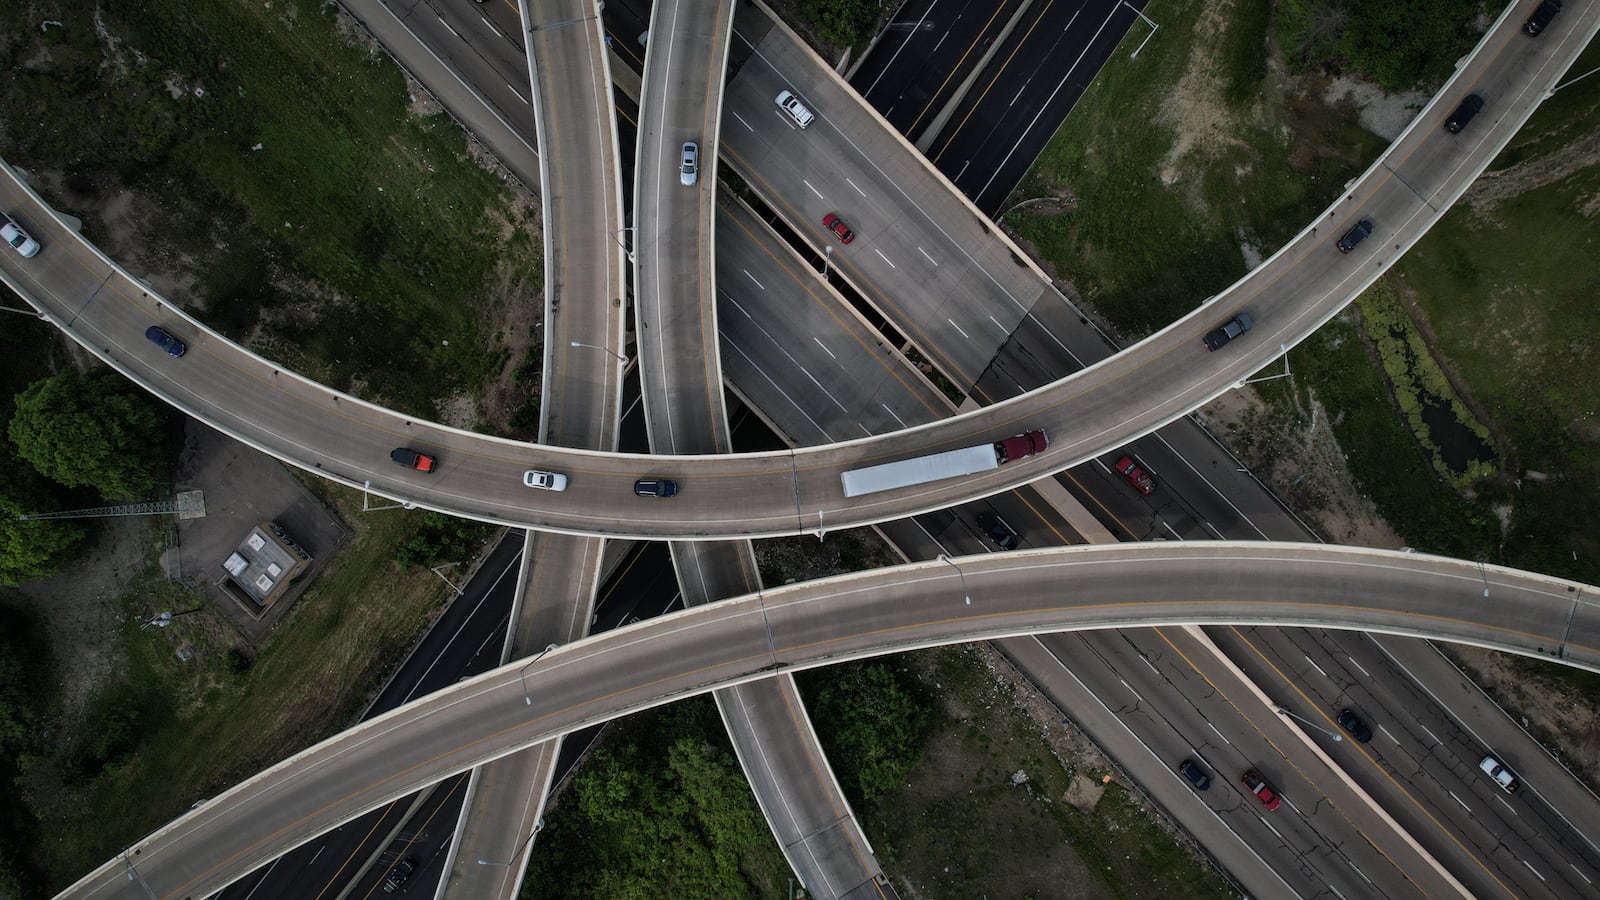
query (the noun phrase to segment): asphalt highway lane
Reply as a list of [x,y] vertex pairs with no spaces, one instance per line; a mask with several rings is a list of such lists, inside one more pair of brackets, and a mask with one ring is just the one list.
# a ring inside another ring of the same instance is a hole
[[900,7],[848,81],[894,127],[915,143],[936,119],[941,108],[955,97],[967,78],[979,66],[992,44],[1001,37],[1023,0],[913,0]]
[[[1463,860],[1457,872],[1477,897],[1504,893],[1532,897],[1579,896],[1600,880],[1600,850],[1588,836],[1600,819],[1600,801],[1548,753],[1529,754],[1513,748],[1533,745],[1506,714],[1487,715],[1479,708],[1493,704],[1436,650],[1412,639],[1344,634],[1336,641],[1314,642],[1306,631],[1219,627],[1211,630],[1252,678],[1306,724],[1304,729],[1415,836],[1443,860]],[[1480,758],[1491,751],[1511,763],[1526,787],[1513,798],[1502,794],[1476,767]],[[1374,732],[1370,744],[1355,743],[1333,720],[1343,707],[1353,707]],[[1562,793],[1559,803],[1547,798],[1549,791]]]
[[[380,715],[465,678],[497,667],[522,555],[522,538],[515,533],[494,546],[473,578],[462,585],[462,592],[423,637],[363,715],[363,719]],[[449,838],[450,825],[434,825],[424,840],[396,843],[396,835],[412,811],[413,798],[402,798],[300,847],[235,883],[218,895],[224,900],[292,900],[339,888],[351,879],[366,876],[373,861],[393,861],[408,852],[432,858]],[[454,806],[434,822],[453,821],[462,797],[463,780],[430,794],[429,810],[437,810],[441,801]],[[438,883],[421,870],[416,876],[418,883]]]
[[1133,24],[1139,21],[1132,7],[1119,0],[1088,0],[1084,2],[1041,0],[1024,14],[1024,23],[1013,31],[952,113],[948,124],[928,148],[928,158],[986,214],[996,216],[1017,184]]
[[1267,623],[1363,629],[1462,640],[1600,670],[1600,609],[1589,600],[1600,589],[1531,573],[1424,555],[1331,547],[1198,542],[1074,548],[932,562],[789,586],[680,613],[559,648],[530,666],[511,665],[431,695],[422,701],[358,726],[258,775],[131,846],[66,892],[73,897],[140,896],[127,867],[159,894],[209,892],[305,839],[429,783],[560,733],[643,708],[777,672],[954,641],[1083,628],[1192,623]]
[[[879,522],[999,492],[1104,453],[1186,414],[1248,376],[1332,317],[1428,228],[1502,148],[1600,23],[1600,5],[1569,6],[1562,28],[1529,42],[1512,23],[1490,34],[1463,63],[1458,78],[1324,218],[1321,238],[1308,230],[1207,306],[1116,356],[1036,393],[914,431],[786,454],[645,458],[520,445],[407,419],[315,385],[221,340],[156,297],[53,220],[27,222],[46,247],[35,259],[0,261],[0,276],[70,335],[146,389],[235,438],[346,485],[471,517],[572,533],[677,538],[772,535]],[[986,245],[1004,272],[1028,267],[999,246],[960,203],[933,223],[901,211],[893,229],[885,224],[907,196],[899,185],[851,207],[878,231],[870,242],[859,238],[839,270],[880,305],[887,297],[936,298],[930,311],[911,310],[907,321],[941,322],[969,337],[995,326],[986,317],[973,322],[937,270],[976,260],[968,246]],[[1048,429],[1053,445],[1041,456],[973,477],[846,501],[838,477],[842,470],[880,461],[982,443],[1034,426]],[[805,168],[777,163],[758,187],[771,201],[812,196],[806,182],[812,171],[867,175],[857,142],[852,162],[820,156],[814,139],[843,137],[828,126],[834,117],[846,124],[863,113],[841,98],[808,130],[806,142],[767,143],[761,153],[807,160]],[[781,125],[767,89],[780,81],[771,68],[781,55],[763,58],[765,74],[746,92],[737,83],[758,68],[751,61],[729,86],[725,135],[737,134],[740,105],[766,130]],[[1471,132],[1449,136],[1439,124],[1460,93],[1498,87]],[[577,489],[536,499],[505,491],[530,466],[569,472]],[[669,508],[637,504],[630,485],[646,470],[692,484]],[[1198,337],[1243,308],[1256,317],[1256,329],[1221,352],[1207,354]],[[440,473],[425,478],[397,471],[386,457],[396,445],[436,450],[443,457]],[[180,330],[193,349],[184,360],[164,359],[141,335],[152,320]],[[1327,238],[1358,218],[1374,219],[1379,230],[1356,254],[1338,254]],[[996,345],[987,336],[962,355],[971,365],[935,360],[965,378],[986,367]],[[0,183],[0,200],[34,220],[38,201],[13,182]],[[924,248],[920,239],[971,233],[975,240]],[[880,144],[875,179],[893,150],[893,141]],[[808,200],[795,219],[808,220],[822,205]],[[863,186],[826,185],[836,197]],[[929,187],[918,209],[943,188]],[[934,258],[931,266],[916,262],[919,252]],[[1143,400],[1130,411],[1127,396]]]

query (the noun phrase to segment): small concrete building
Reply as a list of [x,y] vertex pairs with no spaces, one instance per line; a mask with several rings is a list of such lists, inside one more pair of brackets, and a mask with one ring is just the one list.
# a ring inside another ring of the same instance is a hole
[[287,592],[289,584],[310,566],[311,556],[290,538],[277,522],[263,522],[252,527],[245,538],[223,564],[226,575],[224,586],[248,600],[249,606],[263,612]]

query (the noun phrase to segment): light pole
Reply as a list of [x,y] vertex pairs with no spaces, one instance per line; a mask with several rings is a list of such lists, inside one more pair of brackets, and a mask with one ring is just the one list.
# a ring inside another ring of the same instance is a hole
[[833,249],[831,245],[827,245],[825,248],[825,255],[823,276],[823,280],[826,282],[828,278],[829,271],[829,267],[831,260],[831,256]]
[[1132,59],[1136,58],[1145,45],[1155,34],[1159,26],[1151,20],[1140,10],[1125,0],[1123,5],[1128,6],[1138,17],[1151,27],[1151,32],[1133,53],[1128,57]]
[[630,262],[635,262],[635,253],[622,238],[621,235],[631,232],[635,230],[634,226],[627,226],[614,233],[614,238],[624,250],[626,255]]
[[31,309],[21,309],[4,306],[0,306],[0,311],[10,312],[19,314],[28,315],[43,320],[47,320],[45,314],[37,310]]
[[965,580],[964,573],[958,565],[946,554],[942,553],[938,555],[938,559],[949,565],[956,570],[960,578],[964,594],[964,600],[966,605],[971,605],[971,598]]
[[526,670],[538,661],[544,655],[557,647],[557,643],[551,643],[527,662],[519,671],[519,679],[524,693],[525,705],[531,706],[531,697],[526,685],[525,676]]
[[1046,196],[1042,197],[1032,198],[1018,202],[1005,210],[994,219],[998,225],[1010,212],[1027,205],[1044,202],[1057,201],[1061,199],[1053,196]]
[[571,346],[575,348],[585,348],[599,350],[609,354],[616,358],[625,369],[630,360],[624,355],[603,346],[590,344],[574,340],[570,342]]
[[1329,736],[1336,742],[1342,741],[1342,736],[1330,730],[1323,728],[1308,720],[1293,713],[1285,707],[1279,706],[1275,706],[1274,711],[1280,714],[1294,719],[1315,730],[1323,733]]
[[371,480],[365,480],[363,487],[363,504],[362,511],[380,511],[398,508],[410,509],[414,508],[414,504],[409,501],[404,501],[386,505],[375,506],[370,503]]
[[460,565],[460,561],[443,564],[430,568],[430,571],[436,575],[450,587],[457,597],[463,593],[461,589],[447,579],[440,570],[444,568]]
[[1482,596],[1486,599],[1489,595],[1489,585],[1486,574],[1486,568],[1483,560],[1479,559],[1480,575],[1483,581],[1484,586]]
[[[535,823],[532,831],[527,839],[519,848],[513,859],[522,854],[532,843],[543,826],[542,818]],[[511,862],[504,863],[491,861],[483,858],[476,859],[477,865],[486,866],[503,867],[509,869],[513,866]]]
[[1238,381],[1238,387],[1243,387],[1244,385],[1258,383],[1272,380],[1292,377],[1289,366],[1289,362],[1287,354],[1289,348],[1285,344],[1280,344],[1280,350],[1285,366],[1283,373]]

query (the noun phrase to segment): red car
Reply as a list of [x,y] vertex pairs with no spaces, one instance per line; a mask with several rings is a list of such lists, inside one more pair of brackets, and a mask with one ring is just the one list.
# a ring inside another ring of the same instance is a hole
[[1251,769],[1244,772],[1241,778],[1241,784],[1256,796],[1268,810],[1275,810],[1280,806],[1281,798],[1255,770]]
[[396,463],[421,472],[430,473],[435,470],[437,462],[436,457],[407,448],[397,448],[391,451],[391,459]]
[[836,213],[828,213],[823,220],[824,226],[835,234],[840,240],[842,244],[850,244],[854,238],[854,233]]
[[1149,496],[1156,488],[1156,484],[1151,476],[1140,467],[1130,455],[1124,455],[1117,460],[1114,468],[1120,474],[1137,490],[1143,495]]

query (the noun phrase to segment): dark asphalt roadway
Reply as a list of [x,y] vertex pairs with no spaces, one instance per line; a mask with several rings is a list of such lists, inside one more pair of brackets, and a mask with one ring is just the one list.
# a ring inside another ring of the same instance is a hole
[[[393,862],[411,855],[419,864],[404,889],[391,896],[431,896],[443,872],[445,849],[453,833],[464,797],[465,775],[357,819],[236,882],[217,896],[223,900],[296,900],[308,897],[333,897],[350,888],[355,897],[381,891],[381,883]],[[375,716],[499,664],[524,541],[522,531],[511,531],[499,543],[460,594],[420,642],[361,718]],[[663,613],[677,603],[676,584],[666,547],[658,542],[636,544],[597,598],[594,633]],[[645,437],[636,377],[630,376],[625,384],[620,442],[624,450],[644,451]],[[557,768],[557,782],[567,774],[599,733],[598,727],[567,736]]]
[[[238,881],[218,895],[225,900],[284,900],[337,894],[353,875],[361,875],[354,888],[375,887],[393,862],[406,856],[417,856],[418,868],[407,887],[436,882],[443,869],[440,853],[453,831],[456,813],[440,808],[442,803],[459,810],[465,779],[458,777],[436,787],[425,799],[415,796],[359,818]],[[362,717],[374,716],[498,665],[523,545],[520,530],[501,540],[457,599],[446,610]],[[367,867],[375,856],[378,864]]]
[[913,0],[903,5],[850,79],[850,84],[900,132],[916,143],[975,69],[1021,5],[1023,0]]
[[[1016,10],[1010,3],[998,12],[989,4],[918,0],[898,13],[895,24],[914,23],[880,40],[852,79],[852,85],[901,132],[927,150],[925,155],[981,209],[993,217],[1138,17],[1123,0],[1039,0],[1031,5],[987,62],[937,134],[927,133],[938,114],[988,49],[988,43]],[[1131,5],[1143,9],[1143,0]]]

